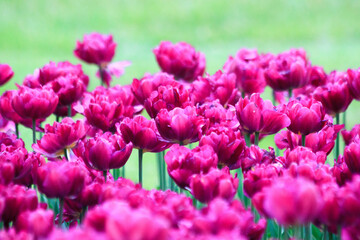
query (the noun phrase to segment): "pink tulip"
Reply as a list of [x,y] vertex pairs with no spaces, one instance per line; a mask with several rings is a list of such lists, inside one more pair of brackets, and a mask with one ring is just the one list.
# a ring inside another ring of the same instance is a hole
[[4,85],[7,82],[13,77],[14,73],[12,69],[9,65],[5,64],[0,64],[0,86]]
[[195,174],[203,173],[207,173],[213,168],[217,168],[217,156],[211,147],[207,145],[195,148],[191,150],[185,147],[177,145],[173,145],[170,149],[166,154],[164,158],[167,165],[167,170],[171,178],[175,181],[178,186],[182,188],[189,187],[190,185],[191,176]]
[[21,213],[17,219],[15,223],[15,227],[17,231],[25,231],[34,234],[35,238],[44,238],[46,237],[52,232],[53,228],[53,223],[54,215],[53,211],[49,210],[37,209],[37,210],[32,212],[28,211]]
[[174,44],[168,41],[162,41],[160,45],[153,50],[157,61],[162,71],[172,74],[175,78],[180,79],[191,82],[199,76],[202,76],[205,70],[206,62],[204,54],[200,52],[196,52],[194,48],[190,44],[183,42],[181,42]]

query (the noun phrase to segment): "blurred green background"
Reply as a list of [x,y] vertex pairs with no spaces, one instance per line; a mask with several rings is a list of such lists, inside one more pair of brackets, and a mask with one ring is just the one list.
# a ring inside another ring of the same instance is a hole
[[[261,52],[272,52],[277,53],[293,47],[301,47],[306,50],[313,64],[324,66],[326,72],[360,67],[360,1],[316,0],[246,1],[242,0],[224,1],[209,0],[205,1],[177,0],[142,1],[138,0],[121,1],[117,0],[92,1],[86,0],[54,0],[50,1],[40,0],[11,0],[0,0],[0,62],[10,64],[15,72],[14,79],[1,88],[0,92],[15,88],[14,82],[22,83],[24,77],[50,61],[61,61],[68,60],[74,63],[81,63],[72,54],[77,40],[82,39],[83,34],[92,32],[111,33],[118,44],[115,60],[130,60],[132,64],[122,78],[114,80],[113,84],[128,84],[135,78],[141,77],[145,72],[153,73],[159,70],[151,50],[163,40],[190,42],[196,49],[205,53],[207,60],[207,71],[212,74],[222,66],[230,54],[234,55],[239,48],[256,48]],[[152,154],[145,154],[145,180],[154,178],[155,164]],[[358,103],[352,102],[348,116],[348,129],[357,122]],[[133,154],[126,170],[133,180],[137,179],[137,167],[136,158],[137,154]],[[96,67],[84,65],[84,70],[91,78],[90,91],[100,82],[94,76]],[[264,148],[272,144],[271,136],[260,144]],[[27,141],[30,131],[21,128],[22,135]],[[145,187],[153,187],[156,180],[145,182]]]

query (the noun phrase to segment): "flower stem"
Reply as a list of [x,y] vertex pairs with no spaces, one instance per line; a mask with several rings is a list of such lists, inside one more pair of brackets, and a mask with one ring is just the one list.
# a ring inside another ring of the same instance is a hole
[[105,184],[107,180],[107,170],[105,170],[104,169],[103,174],[105,180]]
[[295,239],[302,239],[301,232],[302,234],[302,227],[300,226],[294,226],[293,230],[293,234]]
[[292,89],[291,87],[288,91],[288,100],[289,98],[289,101],[292,96]]
[[[281,239],[286,240],[290,239],[289,238],[288,232],[288,228],[287,227],[283,227],[283,233]],[[281,229],[280,231],[280,237],[281,235]]]
[[60,116],[56,115],[56,122],[60,122]]
[[302,146],[305,147],[305,145],[306,135],[304,134],[301,135],[302,139]]
[[101,86],[104,86],[104,77],[103,70],[100,64],[99,67],[99,73],[101,82]]
[[58,226],[60,229],[62,224],[63,218],[63,214],[64,200],[63,198],[59,198],[59,215]]
[[83,206],[80,214],[80,217],[79,221],[80,219],[80,224],[82,224],[86,213],[87,211],[87,206]]
[[144,150],[140,149],[139,148],[138,153],[139,169],[138,168],[139,174],[139,182],[142,186],[142,178],[143,180],[142,171],[142,165],[143,151]]
[[69,161],[69,158],[67,148],[65,148],[64,151],[64,155],[67,161]]
[[33,138],[33,142],[35,145],[36,141],[36,120],[34,119],[32,120],[32,124]]
[[72,113],[72,107],[70,103],[67,107],[68,109],[68,117],[71,117]]
[[309,223],[305,225],[304,228],[304,239],[309,240],[313,239],[312,238],[311,225],[311,223]]
[[246,146],[249,147],[251,146],[250,135],[251,134],[245,134],[245,138]]
[[343,112],[342,117],[343,115],[343,119],[344,129],[346,126],[346,112],[347,111]]
[[158,168],[158,172],[159,188],[161,190],[163,190],[162,173],[162,165],[161,161],[162,161],[161,157],[161,153],[157,153],[157,158]]
[[[339,143],[340,139],[339,134],[338,132],[337,135],[335,146],[335,159],[337,159],[339,155]],[[339,125],[340,119],[339,113],[336,113],[336,124]]]
[[15,130],[17,138],[19,138],[19,124],[17,123],[15,123]]
[[259,143],[259,132],[255,132],[255,141],[254,142],[257,147]]

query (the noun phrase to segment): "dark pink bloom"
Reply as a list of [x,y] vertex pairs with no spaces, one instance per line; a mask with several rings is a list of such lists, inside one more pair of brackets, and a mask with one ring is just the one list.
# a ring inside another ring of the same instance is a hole
[[334,177],[336,181],[339,186],[343,186],[346,182],[351,181],[353,173],[352,175],[352,173],[349,169],[343,157],[344,156],[339,155],[337,160],[335,162],[334,160],[334,165],[332,169],[332,172]]
[[345,147],[344,152],[344,159],[349,169],[352,173],[360,173],[360,143],[359,141],[355,141]]
[[239,51],[236,57],[229,57],[229,58],[223,67],[224,73],[234,73],[236,76],[236,86],[239,90],[241,92],[245,94],[262,93],[266,85],[264,74],[259,62],[254,60],[248,61],[243,59],[239,57]]
[[[344,140],[345,144],[345,145],[349,145],[351,142],[360,137],[360,124],[356,124],[351,130],[345,130],[345,129],[341,131],[341,134]],[[1,101],[0,99],[0,103],[1,105]]]
[[143,150],[145,152],[159,152],[163,151],[168,148],[171,144],[165,141],[160,135],[156,127],[154,119],[148,120],[142,115],[138,115],[131,119],[126,117],[121,123],[117,125],[117,131],[123,138],[127,143],[132,142],[134,148],[138,148]]
[[76,48],[74,51],[74,55],[80,59],[88,63],[93,64],[101,65],[109,63],[112,59],[114,55],[117,44],[113,40],[113,35],[105,35],[97,33],[92,33],[83,36],[83,42],[77,41]]
[[298,146],[301,146],[302,144],[301,136],[292,132],[289,130],[284,130],[278,133],[274,136],[274,140],[276,145],[279,149],[287,149],[287,148],[291,150]]
[[195,148],[191,150],[185,147],[176,144],[169,149],[171,150],[167,152],[164,159],[167,165],[167,170],[172,179],[176,182],[176,184],[182,188],[189,187],[190,185],[191,176],[195,174],[203,173],[207,173],[211,169],[217,167],[217,156],[211,147],[207,145]]
[[123,118],[124,118],[124,105],[121,99],[117,96],[110,94],[109,90],[105,90],[103,87],[99,87],[91,94],[86,94],[82,101],[82,105],[77,105],[74,109],[85,116],[87,121],[93,126],[98,128],[104,131],[108,131],[110,130],[115,131],[115,124]]
[[273,218],[281,224],[286,226],[307,224],[314,220],[318,215],[322,207],[322,201],[319,189],[315,184],[302,178],[295,178],[283,177],[275,180],[271,186],[263,190],[265,195],[264,204],[264,208],[268,215]]
[[86,89],[86,87],[81,79],[74,75],[67,75],[65,76],[61,76],[50,82],[47,87],[51,88],[57,95],[59,98],[59,104],[64,105],[69,105],[79,100],[82,96]]
[[204,104],[208,101],[212,101],[211,100],[210,96],[212,92],[212,88],[209,78],[199,77],[197,79],[187,86],[188,88],[189,86],[190,96],[190,97],[192,101],[195,105],[200,104]]
[[[229,204],[228,202],[220,198],[217,198],[209,203],[207,207],[203,208],[201,212],[194,217],[191,230],[197,234],[195,239],[199,239],[197,238],[203,235],[203,239],[242,239],[236,234],[228,238],[222,238],[222,233],[231,232],[239,233],[247,239],[260,240],[266,228],[266,219],[261,219],[256,223],[254,223],[255,219],[251,212],[243,207],[240,201],[235,200]],[[209,236],[204,234],[212,234],[213,238]]]
[[166,72],[175,76],[176,79],[182,79],[186,81],[192,81],[198,77],[198,76],[202,76],[205,70],[206,62],[204,54],[195,50],[189,43],[181,42],[174,44],[168,41],[162,41],[160,45],[153,50],[157,61],[162,71]]
[[210,80],[209,81],[211,88],[211,92],[210,99],[219,99],[220,103],[224,106],[226,106],[229,104],[235,104],[237,101],[238,92],[236,88],[236,78],[235,74],[231,73],[222,73],[220,69],[213,75],[206,77]]
[[325,117],[325,110],[320,102],[319,102],[311,98],[310,99],[294,100],[290,101],[286,106],[285,111],[291,122],[287,129],[297,134],[307,135],[311,133],[316,132],[322,129],[326,122]]
[[155,120],[158,129],[160,134],[164,139],[173,143],[186,144],[198,141],[200,138],[202,133],[206,127],[206,123],[205,119],[197,114],[195,106],[194,108],[189,106],[184,109],[180,108],[174,108],[173,110],[169,111],[165,109],[160,110]]
[[249,97],[241,98],[236,106],[237,117],[240,123],[240,127],[242,131],[251,134],[255,132],[266,134],[273,134],[277,132],[283,128],[290,125],[290,119],[283,113],[277,110],[272,104],[269,100],[263,100],[257,92]]
[[323,207],[320,212],[319,215],[319,219],[323,224],[327,225],[330,231],[336,233],[337,227],[339,225],[342,223],[341,202],[341,197],[339,194],[339,188],[337,184],[336,183],[334,184],[328,184],[320,185],[321,194],[323,201]]
[[291,150],[289,149],[284,152],[284,156],[285,160],[284,165],[285,167],[289,167],[292,163],[295,163],[300,164],[300,162],[304,162],[304,163],[308,162],[312,162],[324,164],[326,160],[326,153],[321,151],[316,153],[314,153],[311,149],[306,147],[299,146]]
[[15,126],[14,122],[9,121],[2,116],[0,112],[0,131],[3,132],[9,132],[7,131],[15,132]]
[[360,68],[359,68],[355,70],[353,69],[348,69],[347,71],[348,77],[347,79],[348,85],[350,92],[352,95],[356,100],[360,100]]
[[56,62],[50,62],[34,73],[34,74],[27,77],[24,82],[24,85],[31,88],[37,88],[41,85],[46,85],[47,83],[51,82],[60,77],[65,77],[69,75],[76,77],[84,83],[85,89],[88,85],[89,81],[89,77],[83,73],[82,67],[80,64],[74,65],[67,61],[62,62],[54,63]]
[[[17,95],[17,91],[15,90],[11,90],[4,92],[0,99],[0,112],[1,114],[4,118],[14,122],[14,123],[18,123],[22,124],[27,127],[32,128],[32,120],[30,119],[24,118],[19,115],[14,109],[12,105],[12,101]],[[37,119],[36,122],[37,128],[40,124],[44,119]]]
[[299,88],[304,86],[308,83],[310,71],[311,69],[307,62],[305,54],[307,53],[295,50],[291,50],[280,54],[270,61],[267,69],[265,69],[265,75],[266,81],[269,86],[276,91],[282,91],[290,89],[294,89]]
[[277,165],[271,164],[266,165],[262,164],[263,165],[257,165],[250,171],[244,173],[244,177],[243,186],[244,192],[247,197],[252,198],[256,193],[261,191],[264,187],[271,185],[274,179],[278,177],[281,173],[282,169],[280,165],[278,163]]
[[218,164],[223,166],[227,166],[232,170],[239,159],[240,155],[244,152],[246,144],[239,131],[233,131],[232,129],[225,127],[217,127],[209,129],[208,133],[200,139],[199,145],[202,146],[210,145],[214,150],[218,157]]
[[75,147],[78,141],[86,136],[87,129],[83,121],[79,120],[75,122],[70,118],[65,118],[59,123],[55,121],[52,127],[49,123],[45,127],[45,133],[43,137],[39,140],[32,146],[35,151],[43,154],[49,157],[57,157],[64,154],[64,149],[70,149]]
[[48,198],[63,198],[67,197],[71,198],[75,197],[80,194],[84,186],[86,174],[85,170],[82,166],[75,162],[61,161],[50,161],[37,169],[36,178],[36,183],[40,192],[44,193]]
[[334,116],[335,114],[343,112],[348,108],[353,99],[349,89],[348,82],[349,75],[345,72],[334,71],[330,73],[327,84],[323,86],[316,88],[313,94],[314,98],[322,103],[327,113]]
[[0,132],[0,145],[11,146],[13,146],[17,148],[25,148],[25,144],[21,138],[19,140],[15,134],[13,134],[5,132]]
[[18,86],[19,90],[17,91],[17,95],[13,97],[12,102],[12,106],[16,113],[20,115],[22,118],[39,119],[46,118],[54,112],[59,100],[58,98],[52,90],[48,90],[44,88],[40,89],[33,89],[26,87],[22,86]]
[[155,118],[161,109],[166,109],[169,111],[175,108],[175,107],[184,108],[187,106],[191,106],[194,105],[190,101],[190,95],[188,90],[182,85],[178,87],[168,86],[159,86],[159,88],[151,93],[150,97],[145,100],[144,105],[147,112],[151,118]]
[[255,145],[251,145],[250,147],[246,147],[241,156],[240,157],[237,168],[241,167],[242,171],[246,172],[250,170],[255,166],[259,164],[269,164],[274,162],[275,160],[275,153],[273,148],[269,147],[270,151],[265,151],[267,150],[262,149]]
[[343,225],[350,225],[359,220],[360,210],[360,176],[355,174],[351,181],[347,182],[342,188],[340,188],[338,193],[341,197],[341,201],[342,203],[341,207],[341,211],[344,217]]
[[100,197],[103,191],[102,184],[98,182],[94,182],[90,184],[85,186],[83,190],[79,196],[79,199],[78,199],[82,206],[94,206],[98,204],[100,200]]
[[327,75],[324,70],[323,67],[319,66],[312,66],[311,69],[309,78],[309,82],[311,85],[316,87],[321,86],[326,84],[327,80]]
[[12,69],[9,65],[5,64],[0,64],[0,86],[4,85],[7,82],[13,77],[14,73]]
[[125,67],[127,67],[131,65],[131,62],[127,61],[118,61],[120,62],[115,62],[103,65],[101,65],[101,68],[96,72],[96,76],[102,80],[108,88],[109,87],[112,80],[112,76],[119,77],[123,75],[125,71]]
[[112,135],[109,131],[105,133],[89,139],[79,144],[79,153],[87,165],[95,169],[102,171],[106,171],[110,169],[120,168],[125,165],[131,154],[133,146],[132,143],[126,143],[121,136],[116,134]]
[[16,185],[10,185],[6,187],[0,186],[0,198],[4,198],[4,207],[2,212],[1,219],[4,223],[5,227],[9,227],[9,223],[15,221],[21,212],[28,210],[35,210],[38,205],[38,201],[36,191],[22,186]]
[[[68,117],[68,106],[64,105],[61,105],[59,103],[54,112],[54,116],[55,115],[59,117]],[[71,105],[71,117],[75,116],[77,113],[77,111],[75,109],[75,105],[76,107],[78,103],[76,102],[72,104]]]
[[173,76],[166,73],[164,73],[160,72],[153,75],[147,74],[145,74],[143,78],[139,80],[137,79],[133,79],[133,81],[131,85],[131,88],[136,98],[140,103],[140,104],[144,104],[145,100],[150,97],[152,92],[157,90],[159,86],[165,86],[169,85],[175,87],[180,87],[181,84],[175,80]]
[[35,238],[46,238],[52,231],[53,230],[54,214],[52,210],[37,209],[37,210],[30,212],[32,211],[27,211],[20,214],[17,219],[15,223],[15,227],[17,231],[23,231],[28,232],[34,234]]
[[231,174],[228,167],[224,167],[222,170],[216,169],[211,169],[208,173],[204,174],[202,173],[193,175],[191,178],[190,183],[191,192],[195,198],[201,202],[206,203],[210,202],[213,198],[219,197],[229,201],[231,201],[235,195],[238,187],[239,181],[236,173],[234,179]]
[[234,106],[228,106],[228,108],[224,108],[223,105],[220,104],[218,100],[210,102],[205,102],[205,103],[199,106],[197,106],[197,110],[198,114],[202,116],[209,121],[209,129],[212,127],[222,126],[224,127],[228,127],[232,129],[237,129],[239,126],[239,122],[236,118],[236,110]]

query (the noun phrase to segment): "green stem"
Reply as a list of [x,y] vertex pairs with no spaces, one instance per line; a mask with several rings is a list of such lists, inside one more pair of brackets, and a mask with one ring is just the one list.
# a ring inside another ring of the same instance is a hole
[[99,73],[101,82],[101,86],[104,86],[104,76],[102,67],[100,65],[98,66],[99,68]]
[[64,155],[67,161],[69,161],[69,156],[68,155],[67,148],[65,148],[64,151]]
[[[340,137],[338,132],[337,135],[335,146],[335,159],[337,159],[339,155],[339,143]],[[340,119],[339,113],[336,113],[336,124],[339,125]]]
[[[283,227],[283,231],[284,231],[282,235],[282,238],[280,239],[287,240],[289,239],[288,228],[288,227]],[[281,236],[281,233],[280,234]]]
[[302,239],[302,227],[300,226],[294,226],[293,230],[293,234],[295,239]]
[[107,170],[105,170],[104,169],[103,174],[105,180],[105,184],[107,180]]
[[254,142],[257,147],[259,143],[259,132],[255,132],[255,141]]
[[71,119],[72,111],[72,107],[70,103],[67,107],[68,109],[68,117],[70,117]]
[[32,120],[32,124],[33,138],[33,142],[35,145],[36,141],[36,120],[34,119]]
[[306,147],[305,146],[306,135],[304,134],[301,135],[302,139],[302,146]]
[[19,138],[19,124],[17,123],[15,123],[15,130],[17,138]]
[[251,146],[250,136],[251,135],[247,133],[246,135],[245,133],[245,138],[246,146],[249,147]]
[[329,233],[328,228],[325,224],[324,227],[323,240],[329,240]]
[[161,154],[159,153],[157,153],[158,172],[159,188],[161,190],[163,190],[162,175],[162,171]]
[[56,122],[60,122],[60,116],[56,115]]
[[292,89],[291,87],[288,91],[288,100],[289,98],[289,101],[292,96]]
[[80,224],[82,224],[86,213],[87,211],[87,206],[83,206],[80,214],[80,217],[79,221],[80,219]]
[[309,223],[305,225],[304,228],[304,239],[309,240],[313,239],[312,238],[311,223]]
[[344,129],[346,127],[346,111],[342,113],[343,118],[342,121],[343,119]]
[[125,178],[125,164],[121,169],[121,177],[124,178]]
[[142,186],[142,176],[143,178],[142,173],[142,165],[143,151],[144,150],[140,149],[139,148],[138,153],[139,169],[138,168],[139,174],[139,182]]
[[342,226],[338,225],[337,230],[337,239],[340,240],[341,240],[341,227]]
[[61,228],[63,219],[63,214],[64,200],[63,198],[59,198],[59,214],[58,227]]
[[162,174],[163,190],[167,189],[166,188],[166,174],[167,176],[166,169],[166,164],[164,159],[165,153],[165,151],[163,151],[159,154],[162,154],[160,155],[162,167]]

